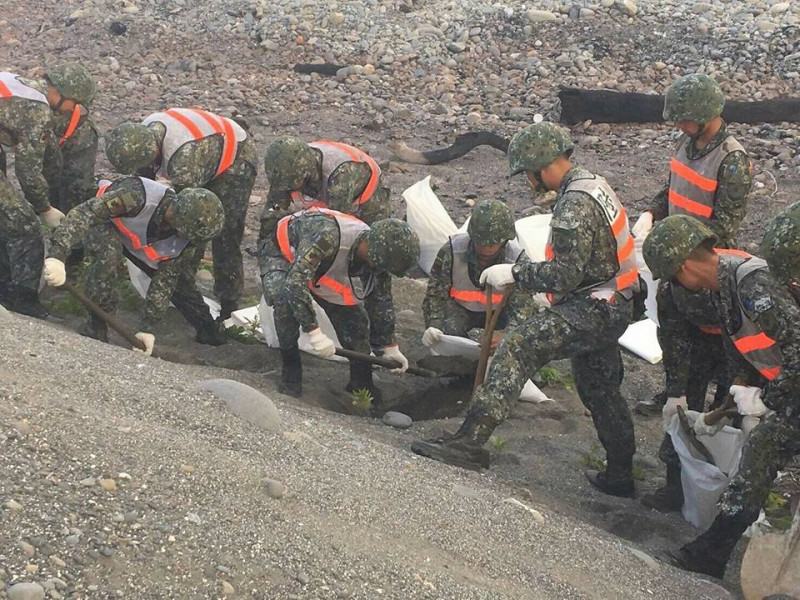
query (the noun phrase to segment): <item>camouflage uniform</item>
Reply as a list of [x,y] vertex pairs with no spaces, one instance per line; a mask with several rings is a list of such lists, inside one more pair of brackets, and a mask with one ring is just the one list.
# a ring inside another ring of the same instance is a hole
[[40,222],[32,207],[5,177],[4,173],[0,173],[0,298],[4,304],[13,302],[12,285],[29,290],[33,293],[37,292],[44,258],[44,246]]
[[[289,240],[295,252],[294,262],[290,263],[283,256],[274,237],[263,241],[260,256],[260,267],[264,293],[267,303],[275,309],[275,323],[280,345],[283,350],[296,349],[300,328],[308,332],[318,327],[308,283],[325,273],[339,251],[339,229],[333,217],[318,213],[305,213],[291,221],[288,227]],[[363,288],[372,290],[364,299],[363,304],[344,306],[331,303],[317,297],[312,297],[328,314],[343,347],[368,354],[371,346],[377,350],[394,343],[395,318],[391,290],[391,275],[387,273],[376,273],[353,257],[350,263],[350,276],[362,280]],[[354,255],[357,243],[350,248]]]
[[[126,273],[124,258],[129,258],[151,278],[138,331],[155,332],[171,301],[197,330],[213,326],[213,319],[195,283],[195,266],[202,256],[204,245],[189,244],[177,258],[161,262],[157,270],[149,267],[136,259],[125,250],[116,229],[111,222],[111,218],[133,216],[139,213],[145,205],[145,191],[139,177],[126,177],[115,180],[102,196],[87,201],[74,208],[59,228],[53,232],[49,256],[64,262],[72,247],[83,239],[88,261],[84,274],[87,293],[100,307],[109,312],[114,312],[118,304],[120,278]],[[164,239],[176,232],[163,221],[168,208],[177,196],[173,190],[168,190],[148,226],[148,240]]]
[[525,383],[550,361],[570,358],[577,391],[584,405],[590,410],[600,440],[607,452],[609,478],[629,479],[635,444],[630,411],[619,390],[622,364],[617,340],[624,332],[632,319],[632,301],[616,293],[611,302],[591,298],[588,293],[577,291],[588,285],[606,281],[616,273],[618,266],[616,244],[605,217],[595,201],[585,193],[565,190],[575,180],[593,176],[583,168],[575,167],[564,176],[554,208],[552,223],[553,261],[522,264],[517,279],[517,287],[524,291],[566,294],[566,298],[552,307],[542,310],[514,329],[507,330],[496,352],[485,383],[477,388],[472,400],[472,407],[485,410],[497,423],[507,418]]
[[[81,119],[76,129],[60,146],[63,165],[50,189],[50,203],[66,214],[71,209],[95,195],[97,188],[95,176],[95,167],[99,136],[96,126],[90,118],[87,110],[83,108]],[[66,133],[70,120],[70,115],[54,115],[53,122],[55,136],[60,139]]]
[[[332,172],[325,186],[326,198],[322,198],[323,183],[322,178],[322,152],[303,143],[303,153],[292,152],[293,148],[282,153],[275,163],[266,165],[268,179],[272,173],[281,172],[281,178],[303,180],[302,186],[294,190],[309,198],[314,198],[331,209],[357,216],[368,225],[390,217],[390,189],[383,186],[380,179],[377,188],[368,201],[360,205],[355,202],[366,189],[371,177],[371,170],[368,164],[363,162],[344,162]],[[283,185],[279,190],[271,183],[265,208],[261,218],[260,239],[268,239],[280,219],[297,209],[292,207],[293,201],[289,192]],[[293,142],[302,143],[294,138]],[[297,173],[296,177],[289,176]],[[302,177],[306,173],[311,175]]]
[[[171,183],[177,191],[191,187],[202,187],[215,193],[221,201],[225,211],[225,223],[221,234],[211,241],[214,260],[214,291],[223,306],[237,306],[243,292],[244,280],[241,245],[244,232],[246,213],[257,172],[257,154],[252,136],[248,135],[246,139],[238,145],[236,157],[232,165],[219,176],[214,176],[223,152],[223,139],[219,136],[212,136],[187,143],[172,156],[167,167]],[[161,123],[155,122],[148,126],[155,134],[160,145],[167,130]],[[202,253],[198,252],[195,267],[199,266]]]
[[[451,244],[447,241],[440,250],[432,266],[423,305],[423,313],[426,327],[433,327],[439,329],[445,334],[471,338],[479,341],[482,337],[482,329],[485,325],[485,312],[472,311],[455,301],[449,294],[452,284],[453,254]],[[532,316],[537,309],[530,295],[515,290],[511,294],[506,307],[499,317],[497,329],[501,330],[517,326]],[[478,288],[481,274],[487,267],[505,262],[504,249],[500,250],[495,260],[485,265],[480,264],[473,244],[471,241],[468,253],[469,277],[473,284]],[[526,263],[528,259],[524,253],[517,260],[518,264]]]

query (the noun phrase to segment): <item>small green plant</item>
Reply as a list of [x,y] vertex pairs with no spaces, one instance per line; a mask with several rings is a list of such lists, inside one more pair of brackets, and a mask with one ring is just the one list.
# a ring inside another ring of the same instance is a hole
[[793,516],[790,509],[788,500],[781,494],[777,492],[771,492],[765,502],[764,509],[766,516],[770,524],[776,529],[785,531],[791,528],[793,521]]
[[539,370],[539,375],[545,387],[556,386],[561,386],[572,391],[574,388],[574,382],[571,373],[563,373],[554,367],[546,366]]
[[489,441],[494,449],[498,452],[504,452],[506,448],[508,443],[508,439],[498,435],[494,435],[490,437]]
[[72,315],[78,316],[85,315],[87,312],[82,303],[69,292],[64,292],[58,294],[47,302],[49,310],[54,314],[59,316]]
[[372,408],[373,396],[369,389],[365,388],[360,388],[362,389],[353,390],[350,395],[351,406],[352,406],[355,413],[362,416],[368,414]]
[[213,263],[211,263],[201,262],[201,263],[198,270],[204,270],[213,273]]
[[582,457],[581,461],[584,466],[592,470],[603,471],[606,467],[606,461],[603,455],[604,453],[602,448],[599,444],[593,443],[587,453]]
[[234,325],[224,330],[228,338],[244,344],[255,344],[259,342],[252,331],[243,326],[238,325]]
[[260,304],[260,297],[252,296],[254,295],[250,295],[245,297],[241,300],[241,305],[246,306],[252,306]]
[[641,466],[635,465],[632,469],[632,475],[635,481],[645,481],[645,474],[643,469]]

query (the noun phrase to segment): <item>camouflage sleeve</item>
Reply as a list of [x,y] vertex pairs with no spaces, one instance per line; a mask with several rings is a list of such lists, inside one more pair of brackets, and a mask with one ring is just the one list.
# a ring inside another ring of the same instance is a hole
[[15,152],[15,172],[25,197],[38,214],[50,208],[49,195],[49,185],[45,176],[45,169],[44,160],[48,145],[53,143],[49,109],[44,112],[40,110],[30,111],[31,122],[26,131],[26,135],[21,137],[17,144]]
[[746,214],[748,196],[753,183],[753,178],[749,158],[744,152],[739,151],[730,153],[721,163],[718,175],[718,186],[715,199],[714,214],[708,224],[712,230],[718,237],[722,244],[728,244],[733,241]]
[[327,190],[329,207],[340,212],[352,213],[355,207],[355,201],[368,184],[371,172],[368,165],[364,163],[346,162],[334,170],[329,179]]
[[657,305],[659,324],[658,337],[663,353],[663,362],[666,375],[666,392],[668,397],[678,397],[685,395],[690,373],[690,359],[692,342],[691,335],[691,325],[687,318],[678,310],[672,295],[671,283],[660,283],[657,298]]
[[568,293],[576,289],[583,280],[586,265],[591,256],[595,234],[603,228],[607,230],[606,221],[599,208],[589,195],[578,192],[567,192],[556,205],[551,223],[553,260],[526,263],[521,267],[518,279],[518,286],[524,290],[536,292]]
[[177,190],[192,187],[201,187],[214,178],[222,153],[222,140],[220,136],[211,136],[186,143],[172,155],[167,166],[167,170],[172,184]]
[[653,215],[654,221],[658,221],[664,219],[669,213],[668,199],[669,185],[669,180],[666,185],[654,196],[650,202],[648,209]]
[[[507,319],[506,330],[516,327],[523,323],[536,313],[539,309],[531,294],[522,293],[522,290],[514,289],[509,298],[505,311],[508,316]],[[524,250],[517,259],[516,264],[523,266],[531,262]]]
[[158,270],[154,272],[146,294],[142,316],[139,328],[140,332],[155,333],[169,306],[172,295],[175,290],[180,276],[183,271],[193,269],[197,263],[196,254],[204,251],[204,246],[197,247],[189,244],[179,256],[171,260],[160,262]]
[[282,301],[288,302],[303,331],[307,332],[315,329],[318,325],[308,284],[313,280],[318,269],[323,262],[334,258],[339,248],[339,230],[334,220],[326,217],[315,217],[298,224],[303,227],[295,253],[295,258],[287,274],[285,286],[280,295]]
[[781,410],[791,407],[795,414],[800,406],[800,308],[788,292],[765,271],[756,271],[741,282],[740,296],[744,309],[750,318],[755,321],[768,337],[776,341],[782,356],[781,370],[778,376],[767,385],[764,401],[771,409]]
[[433,327],[443,330],[444,326],[445,308],[448,301],[451,284],[452,264],[452,254],[449,240],[440,249],[432,266],[423,303],[423,314],[426,328]]
[[392,293],[392,282],[390,273],[380,273],[375,276],[375,284],[373,290],[363,301],[370,320],[370,346],[375,349],[383,348],[394,343],[395,317]]
[[135,178],[127,178],[117,182],[101,197],[93,198],[82,203],[69,212],[60,226],[53,231],[48,256],[64,261],[73,247],[82,241],[92,226],[112,218],[137,214],[144,207],[145,199],[141,183]]

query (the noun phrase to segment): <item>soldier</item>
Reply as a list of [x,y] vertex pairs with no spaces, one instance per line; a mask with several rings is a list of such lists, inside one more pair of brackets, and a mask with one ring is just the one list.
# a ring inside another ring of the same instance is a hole
[[[394,338],[394,311],[391,290],[391,274],[401,276],[419,258],[419,239],[407,224],[397,219],[380,220],[370,227],[353,216],[323,208],[314,208],[282,218],[278,223],[275,233],[261,243],[260,264],[264,295],[268,304],[275,309],[275,321],[282,357],[281,392],[299,397],[302,393],[302,366],[298,346],[299,328],[307,333],[315,354],[323,359],[335,353],[335,343],[320,330],[312,303],[312,298],[323,308],[330,318],[343,347],[368,354],[371,346],[375,354],[400,363],[399,373],[408,369],[408,361],[399,350]],[[376,405],[381,399],[380,390],[374,386],[371,363],[351,360],[348,391],[368,389]]]
[[[752,185],[752,172],[749,158],[741,144],[729,133],[721,116],[726,100],[716,80],[701,74],[692,74],[680,78],[669,87],[665,95],[664,120],[675,121],[682,134],[670,163],[670,173],[667,185],[653,198],[650,209],[641,215],[632,229],[634,236],[640,240],[648,234],[654,222],[674,214],[687,214],[701,220],[715,233],[721,247],[732,247],[747,206],[747,198]],[[711,365],[700,363],[686,364],[690,356],[723,356],[719,324],[702,322],[703,328],[695,322],[691,336],[694,342],[684,349],[670,349],[671,338],[662,329],[659,333],[659,340],[664,351],[680,359],[676,366],[664,360],[667,381],[677,376],[669,371],[674,368],[688,369],[699,394],[704,397],[709,381],[718,379],[718,398],[724,397],[730,382]],[[692,313],[702,314],[709,304],[706,292],[692,294],[678,286],[671,290],[661,287],[657,295],[657,303],[670,302],[663,295],[672,293],[676,298],[675,302]],[[638,402],[636,410],[645,415],[659,414],[667,397],[673,397],[671,390],[657,394],[653,399]]]
[[[689,290],[708,290],[712,295],[724,332],[725,349],[735,378],[743,383],[730,388],[741,413],[746,414],[757,404],[773,410],[751,434],[744,448],[738,471],[719,500],[720,513],[707,531],[677,551],[664,553],[663,559],[675,566],[721,578],[731,553],[741,535],[757,517],[768,495],[777,472],[792,456],[800,452],[800,426],[797,419],[800,399],[800,310],[792,297],[769,271],[765,261],[738,250],[715,250],[716,234],[706,225],[687,215],[673,215],[659,222],[645,241],[643,251],[646,262],[656,278],[677,281]],[[774,258],[783,230],[780,225],[774,225],[765,241]],[[713,434],[721,425],[709,428],[700,417],[693,428],[698,435]]]
[[800,201],[791,205],[779,214],[768,223],[761,246],[761,254],[769,264],[770,272],[785,286],[800,305]]
[[325,140],[318,140],[308,144],[295,137],[285,136],[277,139],[267,148],[264,161],[266,174],[270,184],[267,203],[262,218],[260,239],[267,239],[274,230],[278,220],[290,213],[292,204],[297,208],[321,206],[357,216],[368,225],[390,216],[389,198],[390,190],[382,185],[380,169],[375,160],[362,150],[346,144]]
[[99,136],[95,125],[89,117],[88,108],[95,94],[96,86],[90,74],[83,66],[73,63],[66,63],[49,70],[45,78],[63,97],[74,102],[72,109],[65,113],[57,110],[53,118],[53,128],[60,150],[62,162],[62,168],[50,186],[50,203],[64,213],[83,201],[93,196],[97,190],[95,175],[95,166]]
[[[64,262],[74,244],[84,240],[88,262],[85,272],[88,294],[104,311],[113,312],[118,304],[118,282],[124,267],[123,257],[129,259],[151,277],[137,337],[145,343],[148,356],[152,351],[158,324],[171,302],[196,329],[198,342],[213,345],[225,344],[226,338],[219,330],[195,284],[196,256],[204,251],[205,243],[219,234],[223,227],[224,213],[221,203],[214,193],[200,188],[187,188],[178,193],[164,184],[139,177],[123,177],[112,182],[102,181],[97,197],[74,208],[53,235],[49,255],[45,262],[44,272],[47,283],[56,287],[63,285],[66,279]],[[107,342],[108,332],[105,322],[93,315],[83,334]]]
[[153,179],[157,176],[168,179],[177,191],[190,187],[202,187],[211,191],[220,199],[225,211],[225,222],[221,234],[212,241],[214,261],[214,291],[221,303],[220,320],[226,319],[236,310],[243,291],[243,269],[241,247],[247,209],[257,170],[257,156],[253,139],[241,125],[233,120],[198,109],[175,108],[151,114],[140,124],[124,123],[109,133],[106,145],[106,153],[109,160],[120,173],[135,174]]
[[570,159],[574,146],[567,131],[549,122],[531,125],[514,136],[507,152],[512,176],[524,171],[535,189],[558,190],[545,262],[495,265],[483,271],[480,283],[499,289],[511,284],[523,292],[548,292],[552,306],[537,313],[516,328],[507,330],[497,349],[485,383],[476,389],[464,423],[455,435],[412,444],[412,450],[421,455],[468,468],[488,467],[489,455],[483,446],[495,428],[508,416],[526,381],[550,361],[570,357],[579,398],[590,411],[599,437],[606,450],[608,466],[605,472],[587,472],[590,483],[606,494],[633,496],[632,458],[636,448],[630,411],[620,393],[621,359],[617,341],[632,320],[633,294],[638,288],[638,273],[635,265],[634,244],[629,231],[626,213],[609,184],[602,178],[572,164]]
[[[515,240],[516,232],[512,212],[504,203],[497,200],[485,200],[478,203],[473,210],[466,233],[457,233],[450,237],[440,250],[432,267],[423,306],[426,329],[421,340],[425,346],[431,346],[440,341],[444,334],[467,337],[470,330],[485,327],[486,296],[479,283],[480,277],[485,269],[496,264],[526,262],[525,252]],[[500,330],[527,319],[526,309],[532,304],[528,295],[515,292],[511,297],[498,322]],[[502,333],[495,333],[491,347],[496,347],[502,337]],[[493,294],[493,306],[498,306],[502,298],[501,293]]]

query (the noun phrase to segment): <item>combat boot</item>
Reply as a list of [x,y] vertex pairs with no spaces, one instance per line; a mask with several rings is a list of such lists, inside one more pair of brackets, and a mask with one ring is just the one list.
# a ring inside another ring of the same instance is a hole
[[281,349],[282,366],[280,382],[278,386],[278,392],[298,398],[302,397],[302,366],[301,357],[299,349],[296,348],[288,350]]
[[226,320],[231,317],[231,314],[239,309],[237,300],[229,300],[223,299],[220,303],[220,312],[219,316],[217,320],[221,322]]
[[659,392],[650,399],[639,401],[635,406],[634,410],[639,414],[645,416],[654,416],[661,415],[662,411],[667,399],[666,392]]
[[706,556],[699,556],[684,547],[673,551],[669,550],[658,553],[655,557],[659,560],[672,566],[684,570],[708,575],[720,579],[724,578],[726,563]]
[[635,488],[632,473],[632,459],[628,459],[623,461],[613,461],[610,457],[607,463],[607,467],[605,471],[587,471],[585,474],[590,484],[598,490],[605,494],[615,496],[632,498],[635,494]]
[[40,319],[47,319],[50,313],[40,302],[38,293],[36,290],[15,286],[14,289],[12,302],[10,307],[12,311]]
[[415,441],[410,448],[416,454],[442,462],[467,469],[479,471],[490,466],[490,456],[488,451],[482,446],[487,442],[493,431],[500,423],[489,415],[485,409],[476,407],[469,410],[464,421],[458,431],[453,435],[449,435],[425,441]]
[[219,346],[227,344],[227,336],[223,327],[215,321],[209,318],[209,320],[196,327],[196,341],[199,343],[214,346]]
[[683,504],[683,493],[680,472],[681,474],[680,465],[667,465],[667,471],[666,484],[651,494],[647,494],[642,497],[641,502],[646,507],[657,510],[660,512],[667,512],[680,511]]
[[372,364],[361,361],[350,360],[350,379],[346,386],[346,391],[351,393],[360,390],[366,389],[370,394],[372,398],[372,407],[373,411],[377,410],[383,399],[381,390],[374,384],[373,379]]
[[79,333],[83,336],[88,337],[103,342],[108,343],[108,327],[105,321],[92,313],[89,320]]

